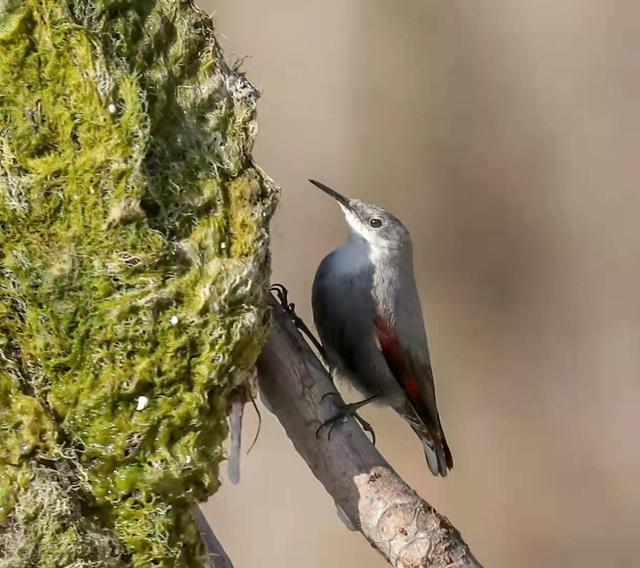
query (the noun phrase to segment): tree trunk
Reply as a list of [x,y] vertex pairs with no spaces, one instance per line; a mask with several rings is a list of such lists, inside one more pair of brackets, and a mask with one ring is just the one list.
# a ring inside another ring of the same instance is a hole
[[209,19],[189,2],[169,0],[0,0],[0,567],[183,567],[203,564],[204,553],[193,508],[217,489],[229,394],[246,385],[267,331],[268,224],[276,203],[277,189],[251,161],[257,93],[241,74],[225,65]]

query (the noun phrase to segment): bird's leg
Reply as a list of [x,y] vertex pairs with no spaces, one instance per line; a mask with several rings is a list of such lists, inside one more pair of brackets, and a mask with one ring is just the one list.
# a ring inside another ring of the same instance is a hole
[[[329,427],[327,438],[329,441],[334,428],[341,422],[345,422],[350,416],[355,418],[366,432],[370,433],[374,446],[376,441],[376,436],[372,426],[357,413],[357,410],[376,399],[378,395],[374,395],[359,402],[348,404],[339,404],[336,415],[320,424],[316,432],[317,438],[324,427]],[[323,395],[322,400],[330,396],[338,396],[338,393],[330,392]]]
[[326,364],[328,360],[327,361],[326,353],[321,343],[316,338],[302,319],[295,313],[295,304],[289,302],[288,295],[288,291],[284,285],[277,283],[271,286],[269,290],[275,295],[282,308],[289,314],[294,324],[312,343]]

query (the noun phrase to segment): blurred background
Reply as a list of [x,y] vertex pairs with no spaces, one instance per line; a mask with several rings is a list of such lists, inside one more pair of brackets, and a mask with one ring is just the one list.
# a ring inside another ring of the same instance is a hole
[[[640,5],[637,1],[541,0],[534,2],[451,0],[203,0],[199,3],[214,15],[228,60],[249,56],[242,67],[262,91],[256,159],[283,188],[281,207],[273,225],[274,281],[286,283],[301,315],[310,321],[310,287],[320,258],[341,243],[347,233],[339,208],[305,181],[313,176],[352,196],[384,205],[404,220],[414,236],[416,274],[428,328],[441,414],[456,464],[446,481],[430,476],[417,439],[393,412],[368,407],[362,414],[375,425],[379,447],[401,475],[424,497],[454,522],[486,568],[636,566],[640,541],[640,109]],[[263,409],[264,422],[259,443],[243,462],[240,486],[225,485],[206,506],[207,515],[238,568],[348,566],[356,568],[386,565],[358,534],[348,532],[337,518],[332,501],[295,452],[276,419]],[[248,408],[244,440],[252,439],[257,421]]]

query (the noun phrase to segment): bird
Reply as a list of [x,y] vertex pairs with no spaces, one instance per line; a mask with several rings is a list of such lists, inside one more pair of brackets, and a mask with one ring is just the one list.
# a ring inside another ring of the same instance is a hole
[[356,410],[371,402],[390,406],[409,424],[422,443],[428,466],[434,476],[446,477],[453,466],[452,455],[446,440],[437,406],[434,379],[421,307],[413,271],[413,247],[410,232],[398,218],[382,207],[344,196],[319,181],[308,180],[335,200],[342,210],[350,230],[348,241],[322,259],[315,276],[312,289],[313,319],[333,378],[345,379],[367,398],[359,402],[340,405],[338,414],[331,421],[355,414]]

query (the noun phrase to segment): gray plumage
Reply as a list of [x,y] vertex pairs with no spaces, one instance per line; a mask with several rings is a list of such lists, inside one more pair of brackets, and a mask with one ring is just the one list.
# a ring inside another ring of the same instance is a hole
[[408,422],[422,441],[429,466],[434,475],[446,476],[453,463],[438,414],[434,384],[421,309],[413,273],[412,244],[409,232],[397,218],[383,208],[354,199],[346,198],[321,183],[309,180],[338,201],[351,230],[349,239],[345,244],[324,258],[319,267],[314,281],[312,297],[314,320],[333,375],[349,381],[366,397],[377,395],[376,401],[390,406]]

